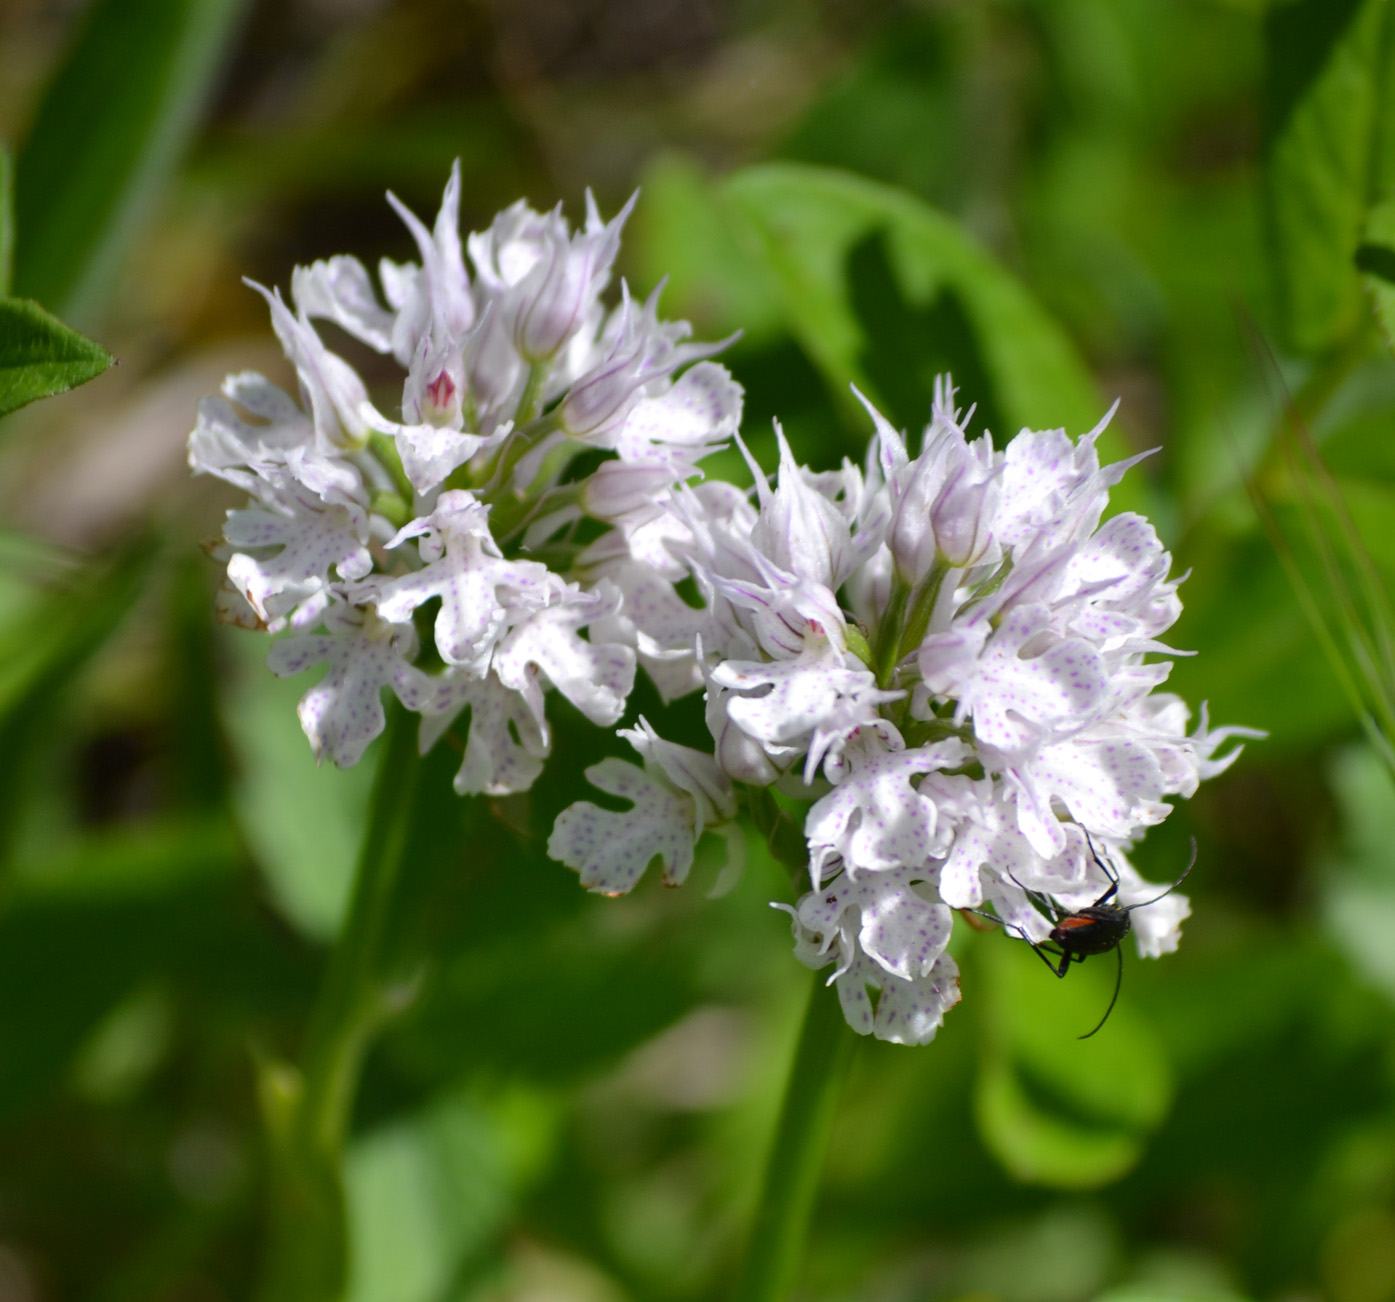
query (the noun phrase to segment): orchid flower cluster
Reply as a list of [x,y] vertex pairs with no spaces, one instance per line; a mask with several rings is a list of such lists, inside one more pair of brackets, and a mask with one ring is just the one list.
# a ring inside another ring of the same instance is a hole
[[[805,801],[800,858],[807,861],[808,889],[790,911],[797,957],[812,968],[831,967],[847,1021],[858,1032],[901,1043],[927,1043],[959,996],[957,965],[947,952],[953,909],[989,911],[1016,937],[1041,943],[1052,925],[1031,897],[1046,897],[1068,912],[1092,903],[1109,885],[1098,855],[1118,874],[1120,904],[1139,905],[1157,895],[1125,857],[1130,844],[1171,811],[1165,796],[1188,796],[1237,757],[1216,752],[1238,729],[1188,728],[1189,710],[1177,696],[1158,692],[1174,653],[1158,639],[1181,613],[1169,557],[1146,519],[1130,512],[1101,523],[1110,490],[1132,462],[1101,467],[1094,445],[1105,422],[1075,443],[1063,431],[1023,432],[998,451],[987,433],[972,441],[948,380],[941,379],[919,453],[867,403],[875,431],[866,467],[817,474],[800,465],[777,429],[781,465],[773,490],[755,463],[755,501],[725,484],[678,485],[641,520],[621,523],[598,567],[624,595],[641,647],[669,692],[704,686],[711,754],[663,741],[645,721],[624,734],[643,758],[643,767],[609,759],[588,772],[597,788],[635,803],[623,816],[582,801],[560,815],[549,848],[595,890],[626,892],[656,855],[672,882],[688,872],[696,837],[746,805],[767,828]],[[1151,957],[1175,949],[1188,901],[1172,893],[1132,914],[1140,953]],[[705,602],[699,611],[677,601],[671,582],[691,575]]]
[[[703,690],[711,752],[665,741],[644,717],[623,731],[642,764],[611,757],[586,772],[596,788],[632,806],[623,813],[581,801],[559,815],[548,849],[594,891],[625,894],[657,858],[670,885],[685,880],[704,832],[723,834],[738,868],[744,817],[794,843],[809,888],[790,910],[798,959],[828,968],[854,1029],[903,1044],[928,1042],[960,994],[949,942],[953,909],[989,910],[1016,936],[1039,943],[1051,927],[1032,896],[1075,910],[1102,893],[1109,862],[1126,906],[1156,895],[1126,859],[1134,841],[1239,752],[1216,753],[1239,729],[1190,728],[1187,706],[1160,687],[1175,653],[1158,640],[1181,612],[1168,554],[1140,515],[1102,516],[1127,462],[1101,467],[1090,435],[1024,431],[999,451],[987,434],[972,440],[949,381],[942,379],[919,451],[875,411],[867,465],[816,473],[800,465],[777,428],[780,463],[774,487],[740,442],[742,390],[683,323],[660,320],[655,296],[603,304],[628,207],[605,223],[590,199],[583,231],[517,203],[461,245],[457,170],[432,230],[389,195],[419,248],[420,264],[380,264],[381,296],[361,262],[341,256],[294,271],[290,304],[261,288],[300,386],[300,403],[258,374],[236,374],[200,406],[189,462],[250,494],[248,506],[228,512],[217,554],[228,566],[219,606],[226,620],[278,634],[268,664],[280,676],[328,666],[298,706],[316,757],[351,766],[384,726],[383,688],[419,715],[422,751],[469,718],[457,792],[499,795],[525,791],[541,774],[550,744],[543,692],[552,686],[599,727],[620,722],[639,665],[666,701]],[[405,371],[398,419],[383,414],[352,367],[323,343],[314,322],[327,319]],[[1133,914],[1143,954],[1173,950],[1188,903],[1174,893]],[[736,439],[756,475],[754,494],[702,475],[701,459]]]
[[[656,296],[607,309],[602,301],[631,204],[606,223],[588,194],[586,228],[572,233],[559,210],[543,215],[518,202],[461,245],[458,164],[432,230],[389,195],[420,251],[420,264],[379,266],[383,304],[365,267],[353,257],[335,257],[294,271],[291,304],[263,288],[275,330],[298,377],[301,403],[257,373],[231,375],[220,396],[202,400],[188,447],[191,468],[223,478],[251,496],[246,508],[229,511],[215,554],[228,565],[219,614],[230,623],[291,634],[272,645],[268,666],[283,677],[323,664],[329,671],[300,701],[299,717],[317,758],[352,766],[384,726],[383,687],[421,717],[421,748],[429,748],[468,708],[470,729],[456,790],[497,795],[526,790],[541,772],[550,744],[543,688],[554,686],[596,725],[619,722],[634,679],[637,649],[622,590],[605,575],[587,579],[573,562],[579,549],[556,535],[584,514],[606,522],[629,517],[648,496],[693,476],[697,459],[735,434],[743,393],[723,367],[703,359],[721,347],[688,343],[689,325],[659,320]],[[325,346],[313,323],[328,320],[404,369],[399,421],[381,412],[353,367]],[[565,479],[574,454],[589,448],[615,453],[588,477]]]

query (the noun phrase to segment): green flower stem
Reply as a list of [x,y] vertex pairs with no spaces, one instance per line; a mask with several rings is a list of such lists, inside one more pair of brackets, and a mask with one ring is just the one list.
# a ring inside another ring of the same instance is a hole
[[415,490],[405,473],[395,439],[375,429],[369,436],[369,446],[391,478],[398,493],[409,507],[415,499]]
[[837,994],[816,974],[803,1022],[748,1247],[744,1268],[733,1302],[784,1302],[797,1276],[842,1085],[855,1038],[844,1019]]
[[385,929],[404,859],[420,766],[412,717],[395,700],[390,704],[382,754],[350,907],[312,1014],[300,1073],[284,1064],[262,1068],[261,1092],[271,1143],[270,1240],[260,1302],[339,1302],[346,1284],[346,1236],[342,1178],[342,1153],[365,1052],[394,1004],[379,972]]
[[899,658],[899,648],[903,623],[911,590],[898,573],[894,573],[887,605],[878,621],[873,649],[873,667],[876,673],[878,686],[885,690],[890,686]]
[[923,581],[914,597],[904,631],[901,636],[897,652],[898,660],[918,648],[924,639],[945,579],[951,567],[943,557],[937,556],[930,572]]
[[544,383],[551,368],[551,363],[546,361],[536,361],[531,364],[524,389],[516,408],[516,424],[521,427],[532,421],[539,413]]

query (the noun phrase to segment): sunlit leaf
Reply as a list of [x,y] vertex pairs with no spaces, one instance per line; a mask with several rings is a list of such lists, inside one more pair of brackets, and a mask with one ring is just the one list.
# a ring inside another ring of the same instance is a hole
[[19,293],[50,305],[65,316],[86,320],[97,306],[122,251],[181,154],[218,82],[217,74],[234,25],[246,6],[245,0],[95,0],[77,38],[48,87],[18,159],[15,206],[17,231],[16,286]]
[[417,1113],[370,1132],[354,1142],[347,1155],[345,1179],[350,1231],[354,1248],[348,1302],[431,1302],[461,1293],[469,1281],[495,1255],[521,1185],[531,1178],[553,1143],[556,1107],[538,1093],[517,1087],[497,1097],[474,1097],[462,1091],[445,1094]]
[[232,628],[220,641],[236,659],[238,671],[226,693],[223,721],[230,735],[237,760],[233,799],[244,835],[267,880],[273,902],[286,918],[309,937],[326,942],[336,935],[348,901],[380,748],[372,746],[359,764],[347,770],[318,766],[296,716],[296,704],[307,684],[274,676],[264,667],[270,640]]
[[723,200],[717,181],[695,161],[678,153],[663,153],[650,163],[642,178],[642,199],[626,232],[627,250],[640,266],[636,281],[646,289],[666,277],[665,307],[691,319],[697,328],[718,337],[741,329],[744,344],[762,341],[783,330],[784,320],[779,286],[756,252],[743,242],[744,224]]
[[[1023,426],[1065,426],[1077,433],[1091,427],[1103,413],[1092,380],[1067,337],[1033,301],[1025,289],[953,221],[909,194],[839,171],[776,163],[733,174],[724,186],[731,203],[751,223],[762,257],[781,285],[786,325],[817,363],[836,395],[845,395],[853,382],[905,422],[925,420],[934,370],[954,369],[966,402],[982,402],[1002,415],[998,436],[1009,437]],[[902,414],[895,405],[912,405],[907,380],[914,384],[916,410]],[[905,359],[913,350],[916,373],[907,377]]]
[[1106,1009],[1114,983],[1113,960],[1109,954],[1072,968],[1065,979],[1055,980],[1025,943],[995,935],[975,948],[975,960],[988,975],[984,994],[992,1003],[985,1023],[987,1040],[975,1096],[976,1115],[985,1143],[1018,1179],[1066,1188],[1093,1188],[1115,1180],[1137,1162],[1151,1132],[1163,1121],[1172,1097],[1171,1070],[1156,1036],[1123,996],[1104,1028],[1088,1040],[1081,1040]]
[[1362,282],[1371,298],[1382,333],[1388,346],[1395,348],[1395,199],[1386,199],[1372,207],[1367,216],[1362,242],[1356,251],[1355,262],[1362,274]]
[[111,356],[104,348],[70,328],[35,303],[18,299],[0,299],[0,417],[39,398],[51,396],[82,384],[102,373],[112,362]]

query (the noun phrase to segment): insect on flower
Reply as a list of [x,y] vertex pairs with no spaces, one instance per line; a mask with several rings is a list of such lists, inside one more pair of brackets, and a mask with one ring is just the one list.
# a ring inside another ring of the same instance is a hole
[[1013,878],[1014,882],[1053,923],[1047,942],[1033,942],[1022,928],[988,914],[980,914],[1020,934],[1057,978],[1064,978],[1072,963],[1082,963],[1085,958],[1114,951],[1117,959],[1116,981],[1112,997],[1104,1015],[1093,1029],[1077,1038],[1090,1038],[1104,1026],[1117,1002],[1122,980],[1122,943],[1131,930],[1131,912],[1156,903],[1180,886],[1196,863],[1197,847],[1193,837],[1191,857],[1185,870],[1167,889],[1151,899],[1132,905],[1121,905],[1113,902],[1121,884],[1118,875],[1097,853],[1087,833],[1086,838],[1093,859],[1109,880],[1109,886],[1092,904],[1070,912],[1062,910],[1044,895],[1028,890]]

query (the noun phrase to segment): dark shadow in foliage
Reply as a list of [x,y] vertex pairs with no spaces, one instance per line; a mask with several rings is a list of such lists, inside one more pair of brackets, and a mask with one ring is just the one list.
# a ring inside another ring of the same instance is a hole
[[[757,349],[739,345],[726,360],[744,389],[743,436],[758,451],[763,437],[770,434],[773,419],[779,421],[803,462],[815,468],[835,467],[842,456],[860,457],[865,440],[855,443],[828,397],[827,384],[801,347],[789,336]],[[773,452],[769,448],[757,452],[767,470],[773,469]]]
[[961,394],[961,405],[977,404],[971,429],[975,434],[989,428],[1002,440],[1010,434],[997,404],[972,322],[958,293],[946,286],[931,302],[921,305],[907,300],[891,262],[886,231],[870,233],[849,251],[846,266],[852,306],[868,342],[859,362],[886,408],[883,413],[899,428],[917,432],[928,422],[936,375],[949,372]]
[[1359,270],[1373,275],[1390,284],[1395,284],[1395,249],[1380,244],[1364,243],[1357,247],[1354,259],[1356,265]]
[[842,168],[904,187],[935,202],[950,203],[963,194],[966,148],[959,113],[958,90],[944,13],[897,13],[875,35],[846,73],[818,100],[779,149],[780,158]]
[[1265,148],[1280,136],[1290,116],[1320,73],[1333,49],[1361,8],[1362,0],[1299,0],[1301,2],[1271,6],[1264,20],[1266,72],[1263,90],[1264,120]]
[[209,865],[213,879],[186,883],[166,891],[102,898],[27,902],[13,906],[0,922],[0,1120],[15,1119],[61,1084],[83,1039],[120,1000],[145,982],[165,982],[205,1016],[215,1006],[233,1021],[278,1021],[298,1013],[308,1002],[314,976],[304,956],[274,933],[253,903],[240,876],[222,876],[229,865]]

